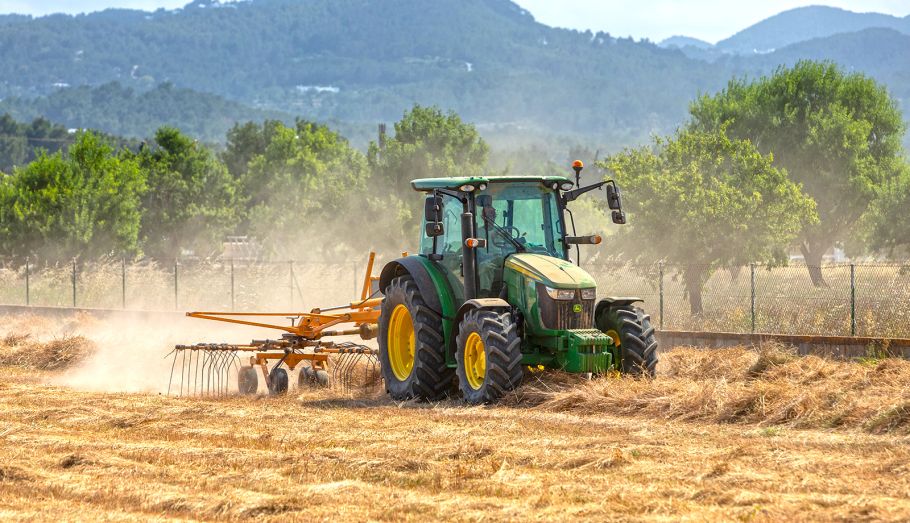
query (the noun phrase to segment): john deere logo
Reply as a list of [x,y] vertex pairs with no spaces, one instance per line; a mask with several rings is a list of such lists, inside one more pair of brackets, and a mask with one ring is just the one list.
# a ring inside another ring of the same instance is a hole
[[576,313],[581,313],[582,311],[582,305],[580,304],[575,304],[573,307],[573,312]]

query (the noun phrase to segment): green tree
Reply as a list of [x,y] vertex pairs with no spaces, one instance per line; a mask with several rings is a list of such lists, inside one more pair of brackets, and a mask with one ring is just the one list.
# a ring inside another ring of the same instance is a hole
[[94,257],[113,254],[134,254],[139,250],[140,198],[145,189],[145,181],[136,161],[126,155],[116,155],[111,147],[95,134],[87,132],[77,136],[75,143],[68,148],[66,155],[41,153],[36,160],[25,167],[16,169],[13,175],[4,177],[0,183],[0,240],[5,255],[20,257],[27,255]]
[[416,104],[411,110],[405,113],[402,119],[394,125],[395,136],[385,138],[382,144],[370,143],[368,156],[374,179],[388,188],[388,183],[401,192],[410,190],[409,184],[412,179],[435,177],[470,176],[483,174],[489,154],[489,147],[473,125],[463,122],[455,112],[443,113],[438,107],[422,107]]
[[894,251],[900,248],[910,247],[910,195],[910,164],[904,163],[901,171],[901,175],[889,181],[865,218],[868,227],[866,244],[873,249]]
[[257,156],[264,154],[267,146],[271,141],[273,136],[280,128],[285,127],[282,122],[274,120],[267,120],[261,125],[254,122],[236,123],[228,132],[226,137],[227,141],[225,150],[221,156],[229,171],[235,178],[239,179],[246,175],[250,161]]
[[683,131],[671,138],[655,140],[654,146],[626,150],[609,158],[601,165],[612,170],[627,195],[625,202],[629,215],[629,224],[615,236],[623,253],[633,261],[667,261],[684,279],[692,314],[701,314],[703,310],[701,296],[703,285],[710,274],[720,267],[731,267],[755,261],[777,264],[786,262],[786,247],[796,237],[802,223],[812,223],[814,215],[814,205],[787,176],[786,172],[773,167],[771,156],[762,156],[749,141],[728,139],[722,132]]
[[208,149],[174,128],[164,127],[156,131],[154,147],[144,149],[137,155],[147,175],[149,189],[143,200],[142,237],[145,249],[149,254],[160,259],[174,259],[185,249],[207,253],[217,249],[225,234],[233,230],[239,222],[241,211],[236,185],[224,164]]
[[301,248],[312,249],[312,241],[323,236],[311,233],[327,223],[342,223],[350,228],[350,222],[338,219],[350,195],[363,193],[368,173],[366,159],[341,136],[325,126],[299,120],[294,128],[279,124],[268,124],[269,140],[261,154],[254,155],[248,163],[247,171],[241,180],[244,197],[249,201],[249,229],[267,245],[286,251],[291,239],[299,239],[303,229],[310,232]]
[[803,61],[790,68],[780,68],[772,75],[751,83],[741,79],[732,80],[726,89],[716,95],[702,97],[691,106],[692,128],[702,130],[725,130],[733,138],[751,140],[764,154],[773,153],[775,166],[786,169],[791,176],[817,204],[818,222],[805,223],[798,241],[814,285],[825,286],[820,266],[824,253],[845,236],[863,214],[880,189],[898,174],[902,160],[903,120],[895,102],[884,87],[864,75],[845,73],[834,64]]
[[438,107],[422,107],[416,104],[394,127],[394,136],[383,137],[382,143],[370,142],[368,157],[371,173],[371,192],[376,195],[370,202],[374,214],[397,223],[384,222],[384,226],[397,228],[407,235],[413,236],[416,230],[419,205],[410,186],[412,180],[422,178],[482,175],[486,169],[489,152],[489,147],[473,125],[463,122],[455,112],[443,113]]

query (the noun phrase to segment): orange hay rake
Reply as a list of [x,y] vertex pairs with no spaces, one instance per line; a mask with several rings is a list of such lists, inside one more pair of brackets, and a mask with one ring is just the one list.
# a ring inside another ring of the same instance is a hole
[[[260,372],[270,395],[288,392],[288,372],[300,367],[297,387],[330,386],[345,390],[378,388],[381,384],[377,349],[351,341],[336,341],[329,338],[358,336],[362,340],[374,339],[378,333],[379,307],[382,300],[373,289],[379,278],[372,275],[376,254],[370,252],[360,300],[342,306],[314,309],[309,312],[272,312],[268,313],[246,312],[188,312],[187,317],[283,331],[280,339],[255,340],[245,345],[201,343],[194,345],[179,345],[174,348],[172,369],[168,392],[179,391],[179,395],[220,395],[230,392],[231,373],[236,371],[236,384],[240,394],[255,394],[258,390]],[[289,319],[290,325],[281,325],[269,322],[281,317]],[[174,377],[180,360],[179,383]]]

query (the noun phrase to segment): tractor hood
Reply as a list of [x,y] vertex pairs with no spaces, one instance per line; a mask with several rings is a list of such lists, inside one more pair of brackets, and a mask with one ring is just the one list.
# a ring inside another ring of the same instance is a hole
[[596,287],[596,282],[588,273],[579,267],[565,260],[541,254],[522,253],[509,256],[505,263],[506,268],[517,271],[527,277],[553,288],[563,288],[570,289]]

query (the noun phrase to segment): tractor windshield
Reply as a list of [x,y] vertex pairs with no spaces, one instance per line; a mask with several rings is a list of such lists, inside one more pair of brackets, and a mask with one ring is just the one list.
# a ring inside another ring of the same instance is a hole
[[494,256],[503,257],[516,252],[528,252],[544,254],[560,258],[564,257],[564,248],[561,241],[562,235],[560,215],[555,193],[538,182],[518,183],[492,183],[482,194],[491,196],[493,212],[479,208],[478,230],[488,238],[487,249],[481,249],[480,257]]

